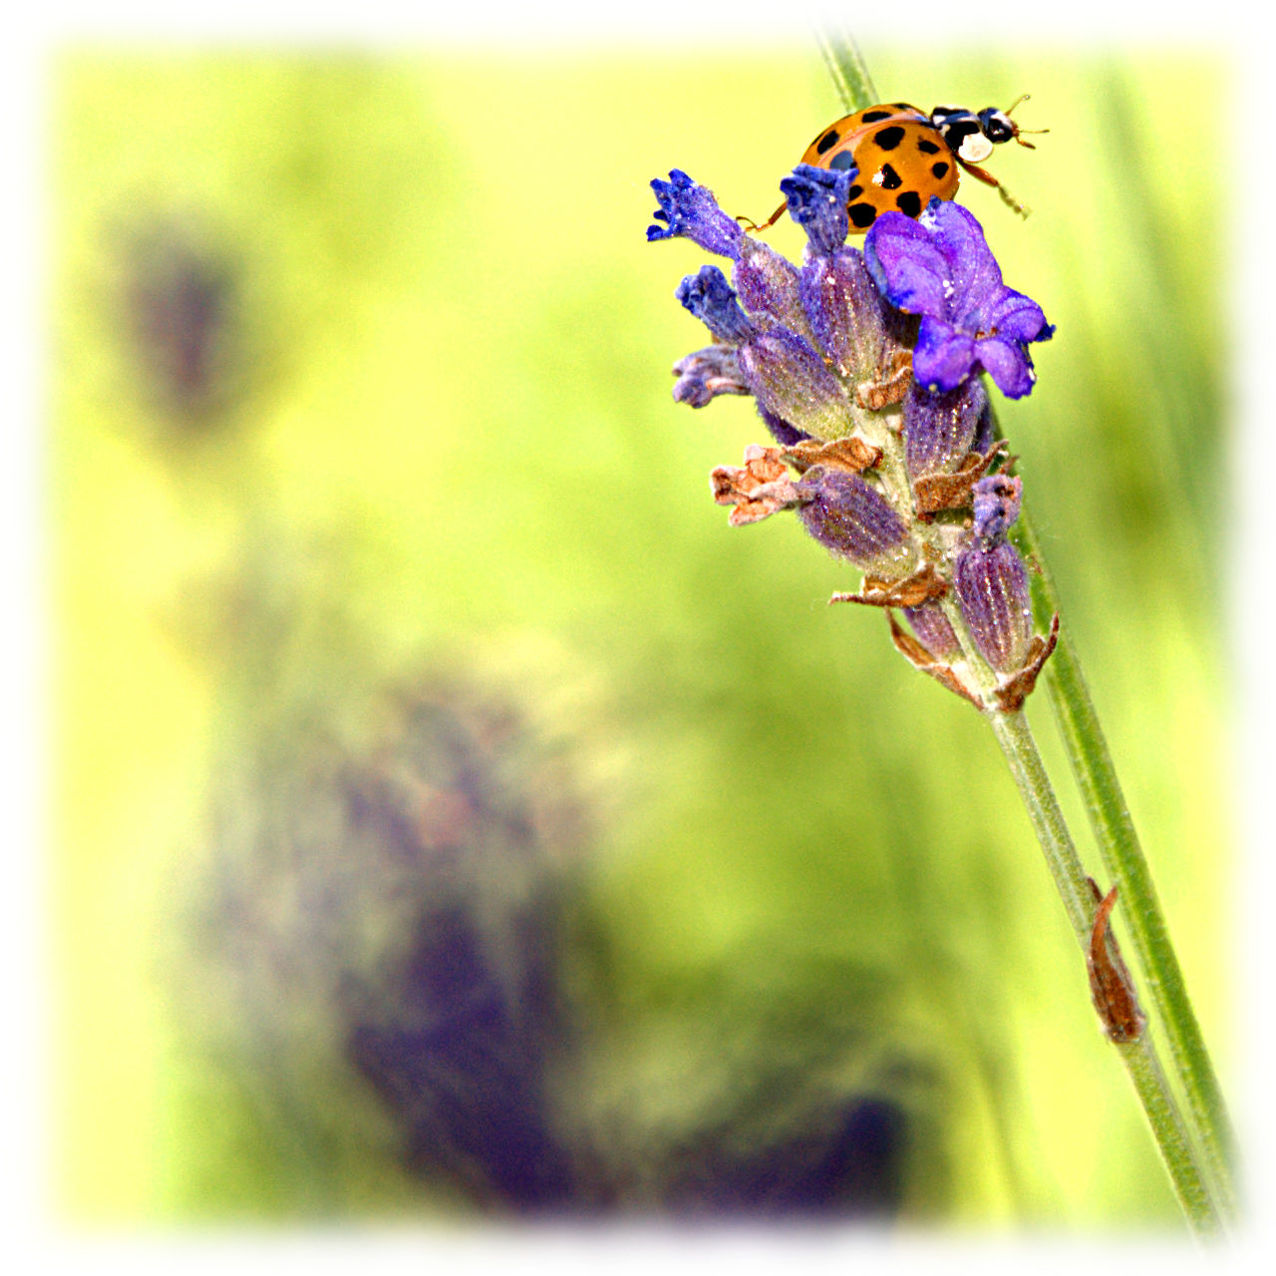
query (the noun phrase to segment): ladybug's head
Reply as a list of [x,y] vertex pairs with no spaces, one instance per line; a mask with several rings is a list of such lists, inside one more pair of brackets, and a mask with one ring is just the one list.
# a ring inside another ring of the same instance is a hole
[[1027,141],[1020,135],[1024,132],[1044,132],[1049,130],[1022,130],[1017,123],[1010,118],[1010,113],[1029,96],[1024,94],[1005,110],[989,107],[979,112],[977,116],[981,132],[992,144],[1000,144],[1013,139],[1021,145],[1031,149],[1035,148],[1033,143]]
[[991,143],[1000,144],[1018,136],[1018,126],[1009,117],[1007,113],[996,108],[988,107],[978,113],[978,118],[981,130]]

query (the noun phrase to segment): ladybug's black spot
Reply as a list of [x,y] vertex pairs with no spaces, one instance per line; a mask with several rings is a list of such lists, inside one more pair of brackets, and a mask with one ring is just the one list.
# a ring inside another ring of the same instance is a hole
[[963,142],[970,136],[980,132],[978,122],[968,119],[959,119],[946,124],[943,128],[942,133],[946,141],[952,150],[959,153]]
[[849,150],[840,152],[831,159],[828,166],[830,170],[839,171],[848,170],[856,166],[853,154]]
[[858,199],[863,195],[864,191],[863,186],[856,184],[850,187],[847,196],[848,204],[853,202]]
[[910,217],[918,217],[922,209],[921,196],[915,191],[906,191],[896,198],[897,207],[904,213]]
[[862,202],[850,205],[848,209],[849,221],[858,229],[865,229],[871,225],[877,216],[877,210],[871,204]]
[[940,152],[940,145],[928,138],[923,136],[918,141],[918,150],[926,154],[934,154]]
[[946,162],[937,162],[931,166],[931,172],[936,179],[943,179],[949,171],[950,165]]
[[862,117],[862,123],[873,123],[881,120],[890,118],[892,112],[888,109],[874,109],[864,113]]
[[830,129],[826,134],[821,137],[817,143],[816,148],[817,154],[823,154],[833,147],[837,143],[839,136],[836,129]]
[[897,125],[882,129],[874,135],[873,140],[882,150],[891,150],[897,147],[903,139],[905,132],[903,127]]
[[887,190],[896,190],[903,184],[901,176],[888,162],[881,167],[881,180],[880,185]]
[[894,106],[897,110],[913,109],[909,103],[895,103]]

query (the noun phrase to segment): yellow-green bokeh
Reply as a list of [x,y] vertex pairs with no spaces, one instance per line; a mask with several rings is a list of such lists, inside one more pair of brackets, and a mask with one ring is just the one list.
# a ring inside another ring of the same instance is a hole
[[[189,876],[202,851],[216,759],[290,697],[321,701],[349,719],[384,684],[436,659],[517,689],[555,731],[576,736],[605,830],[590,878],[589,913],[614,962],[599,1023],[611,1034],[582,1104],[601,1114],[636,1106],[658,1130],[688,1076],[707,1093],[731,1087],[731,1052],[696,1034],[702,1021],[749,1026],[788,1001],[837,1008],[820,971],[853,960],[890,972],[895,990],[889,1029],[960,1078],[961,1110],[945,1112],[949,1183],[916,1197],[916,1216],[986,1224],[1023,1219],[1068,1225],[1172,1219],[1173,1206],[1122,1071],[1095,1029],[1072,939],[994,746],[975,714],[895,656],[879,615],[823,603],[854,580],[786,520],[730,532],[705,477],[763,434],[749,402],[725,399],[698,413],[670,402],[668,365],[704,340],[671,292],[705,257],[689,242],[645,244],[653,179],[676,165],[712,187],[726,209],[760,218],[774,206],[776,184],[820,125],[842,112],[815,56],[798,46],[691,60],[600,50],[509,56],[79,50],[54,68],[54,277],[50,511],[55,543],[57,758],[54,864],[59,1194],[73,1217],[128,1220],[295,1213],[287,1164],[264,1140],[232,1076],[192,1045],[171,979]],[[882,98],[1004,104],[1030,89],[1020,121],[1050,128],[1035,150],[997,156],[997,172],[1034,213],[1020,222],[987,190],[962,186],[1012,285],[1039,299],[1058,334],[1037,352],[1038,389],[1001,413],[1206,1031],[1225,1066],[1229,1056],[1223,927],[1231,839],[1221,627],[1226,247],[1216,208],[1199,200],[1212,123],[1177,104],[1218,100],[1223,69],[1194,57],[997,50],[979,57],[866,50]],[[236,265],[241,283],[233,395],[193,418],[156,399],[127,326],[127,244],[154,223],[192,226]],[[264,576],[294,622],[275,646],[232,618]],[[352,1168],[341,1204],[354,1213],[414,1200],[411,1183]],[[1064,788],[1044,697],[1031,714]],[[801,236],[782,224],[771,242],[797,253]],[[1083,812],[1065,797],[1092,865]]]

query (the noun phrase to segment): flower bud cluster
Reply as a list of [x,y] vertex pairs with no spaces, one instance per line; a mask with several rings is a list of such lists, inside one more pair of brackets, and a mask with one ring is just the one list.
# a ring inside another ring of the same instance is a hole
[[848,245],[847,201],[856,173],[800,165],[780,183],[791,216],[808,236],[801,264],[788,261],[721,211],[712,193],[678,170],[652,185],[660,206],[648,240],[684,237],[730,261],[731,277],[711,264],[681,281],[677,300],[708,329],[714,343],[675,364],[674,399],[699,409],[721,394],[751,395],[776,446],[750,446],[743,467],[718,467],[713,476],[715,500],[732,506],[732,524],[749,523],[790,508],[815,540],[865,573],[861,592],[833,597],[903,611],[913,633],[890,621],[897,646],[910,660],[985,710],[1014,710],[1022,704],[1055,640],[1034,635],[1027,566],[1007,536],[1019,513],[1021,481],[1011,475],[1004,443],[998,442],[985,377],[1010,398],[1029,394],[1036,376],[1028,346],[1054,334],[1037,302],[1007,287],[978,222],[964,207],[935,199],[916,221],[896,212],[878,216],[861,249]]

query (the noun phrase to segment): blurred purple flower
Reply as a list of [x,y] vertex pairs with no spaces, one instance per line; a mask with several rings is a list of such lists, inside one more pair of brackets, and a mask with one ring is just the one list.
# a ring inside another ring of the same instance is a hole
[[162,408],[192,422],[207,416],[234,388],[232,349],[238,341],[240,271],[231,254],[219,246],[210,234],[179,223],[159,221],[131,233],[123,248],[125,328],[132,336],[138,358],[146,371],[146,383]]

